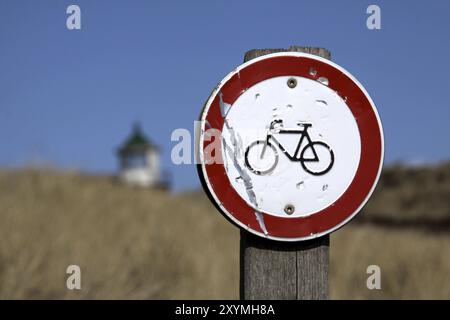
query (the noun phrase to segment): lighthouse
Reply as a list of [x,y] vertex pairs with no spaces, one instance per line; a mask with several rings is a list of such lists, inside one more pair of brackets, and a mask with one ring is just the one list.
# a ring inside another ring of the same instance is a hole
[[130,135],[120,147],[117,152],[119,160],[119,168],[120,166],[119,176],[120,180],[128,184],[143,187],[151,187],[160,186],[161,182],[160,161],[160,152],[159,147],[154,144],[146,137],[138,123],[136,122]]

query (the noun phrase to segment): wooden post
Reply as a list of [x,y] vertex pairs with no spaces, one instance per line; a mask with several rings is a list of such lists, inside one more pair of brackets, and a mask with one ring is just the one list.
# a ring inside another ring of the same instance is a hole
[[[240,299],[288,299],[292,300],[329,299],[328,275],[329,261],[329,234],[317,239],[294,243],[278,242],[261,238],[242,230],[240,241]],[[260,56],[276,52],[294,51],[311,53],[331,60],[331,55],[329,51],[323,48],[317,48],[293,46],[288,49],[256,49],[248,51],[245,55],[245,62]]]

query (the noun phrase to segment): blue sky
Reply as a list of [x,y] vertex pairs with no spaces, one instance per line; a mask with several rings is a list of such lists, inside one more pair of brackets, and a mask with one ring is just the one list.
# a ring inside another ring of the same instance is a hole
[[[115,172],[117,165],[114,151],[128,134],[134,121],[139,120],[150,138],[162,147],[164,166],[172,172],[176,190],[200,186],[194,166],[176,166],[170,163],[171,133],[175,128],[193,129],[193,123],[210,92],[218,81],[242,61],[244,53],[251,48],[281,48],[293,45],[320,46],[328,48],[332,52],[333,60],[355,75],[369,92],[377,105],[385,131],[387,164],[396,161],[439,161],[450,159],[450,107],[446,96],[450,91],[450,64],[448,60],[450,23],[450,1],[444,1],[159,1],[91,1],[71,0],[35,1],[1,0],[0,8],[0,167],[17,167],[33,161],[50,162],[62,168],[77,168],[91,172]],[[74,3],[81,7],[82,30],[69,31],[66,27],[66,7]],[[366,9],[369,4],[377,4],[381,7],[382,29],[374,31],[366,28]]]

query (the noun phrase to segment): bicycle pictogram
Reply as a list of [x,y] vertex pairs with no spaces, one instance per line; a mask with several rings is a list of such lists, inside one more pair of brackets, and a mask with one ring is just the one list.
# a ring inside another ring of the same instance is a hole
[[[265,140],[258,140],[253,142],[246,148],[245,155],[245,164],[255,175],[265,175],[270,173],[277,167],[279,156],[275,145],[283,152],[290,161],[299,162],[305,171],[313,175],[318,176],[323,175],[330,171],[334,163],[334,153],[330,146],[324,142],[320,141],[313,141],[308,133],[308,129],[312,127],[312,123],[297,123],[303,128],[297,129],[283,129],[283,120],[277,119],[271,122],[267,135]],[[276,139],[275,134],[295,134],[300,135],[294,154],[290,154],[282,144]],[[310,168],[313,163],[320,163],[322,168],[316,169]],[[306,145],[301,149],[304,139],[306,139]],[[318,149],[322,149],[320,158]],[[328,154],[328,160],[322,158]]]

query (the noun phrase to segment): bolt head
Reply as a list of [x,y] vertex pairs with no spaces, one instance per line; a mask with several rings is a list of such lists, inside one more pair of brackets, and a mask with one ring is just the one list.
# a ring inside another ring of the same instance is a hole
[[297,80],[294,78],[290,78],[287,80],[287,84],[290,89],[291,87],[291,89],[296,87],[297,85]]
[[285,213],[289,215],[293,214],[295,212],[295,208],[294,205],[290,204],[287,204],[284,209]]

